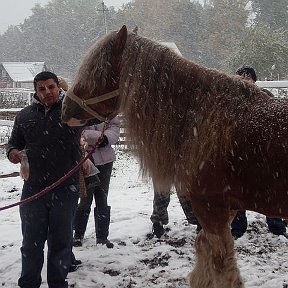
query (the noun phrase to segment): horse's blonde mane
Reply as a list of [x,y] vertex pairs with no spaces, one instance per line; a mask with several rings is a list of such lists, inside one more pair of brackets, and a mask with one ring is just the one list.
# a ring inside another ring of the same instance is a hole
[[194,178],[195,182],[200,169],[205,169],[205,165],[212,165],[219,168],[221,158],[226,160],[232,149],[231,139],[237,126],[239,117],[244,117],[250,109],[250,103],[267,97],[254,85],[242,81],[237,77],[231,77],[218,71],[202,67],[179,56],[168,48],[142,37],[130,33],[122,61],[122,68],[120,86],[123,95],[122,106],[125,115],[130,145],[140,159],[141,166],[143,173],[154,178],[157,185],[166,189],[176,183],[184,183],[185,179]]

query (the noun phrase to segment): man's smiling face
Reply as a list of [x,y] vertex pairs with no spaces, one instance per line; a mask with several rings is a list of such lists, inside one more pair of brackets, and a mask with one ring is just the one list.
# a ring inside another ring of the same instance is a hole
[[59,85],[53,80],[55,79],[48,79],[46,80],[38,81],[36,85],[36,94],[39,98],[43,105],[50,107],[55,103],[56,103],[59,97],[59,94],[60,90]]

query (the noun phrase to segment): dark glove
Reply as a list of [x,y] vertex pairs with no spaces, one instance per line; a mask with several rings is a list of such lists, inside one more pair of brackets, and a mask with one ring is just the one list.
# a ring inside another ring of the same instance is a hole
[[101,148],[107,146],[109,143],[108,139],[106,135],[103,135],[103,137],[102,141],[98,144],[98,148]]

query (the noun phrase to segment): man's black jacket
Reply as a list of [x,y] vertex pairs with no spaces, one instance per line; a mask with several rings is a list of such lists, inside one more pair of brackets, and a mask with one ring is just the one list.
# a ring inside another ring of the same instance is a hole
[[[61,111],[62,101],[58,100],[49,110],[45,110],[45,108],[40,102],[36,102],[23,109],[17,114],[11,136],[6,147],[7,155],[14,148],[21,150],[25,149],[28,157],[30,173],[29,179],[25,183],[33,186],[46,187],[52,184],[63,176],[79,162],[81,157],[80,140],[81,129],[69,127],[68,125],[61,123]],[[64,182],[63,185],[77,184],[79,175],[77,172],[76,174]]]

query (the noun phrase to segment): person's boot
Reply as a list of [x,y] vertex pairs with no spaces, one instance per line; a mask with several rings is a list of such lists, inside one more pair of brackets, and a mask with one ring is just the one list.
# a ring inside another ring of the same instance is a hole
[[189,224],[196,225],[198,225],[199,224],[197,219],[192,210],[192,207],[191,202],[187,197],[178,195],[178,198],[183,211]]
[[275,235],[282,235],[287,238],[286,227],[285,223],[282,219],[278,218],[271,218],[266,216],[266,219],[269,231]]
[[107,239],[108,238],[110,221],[110,213],[111,207],[109,206],[108,205],[106,211],[99,211],[96,206],[94,209],[95,228],[96,234],[96,244],[100,244],[104,245],[105,244],[107,248],[113,248],[114,244]]
[[80,267],[78,266],[82,264],[82,261],[81,260],[77,260],[73,252],[72,251],[71,260],[71,264],[69,269],[69,273],[74,272]]
[[154,234],[157,238],[161,238],[161,237],[165,232],[165,230],[162,224],[158,222],[154,222],[156,223],[153,223],[153,229],[152,227],[153,231],[152,230],[153,236]]
[[198,221],[198,223],[196,229],[196,234],[199,234],[202,229],[202,227]]
[[247,222],[246,211],[244,210],[242,211],[238,211],[231,224],[231,233],[234,239],[236,240],[244,235],[245,231],[246,233],[248,223]]
[[73,246],[76,247],[81,247],[83,244],[84,235],[80,235],[75,232],[73,238]]
[[83,245],[83,241],[89,217],[89,216],[91,209],[85,210],[79,209],[79,207],[76,211],[74,226],[74,231],[75,229],[73,240],[73,246],[75,247],[79,247]]

